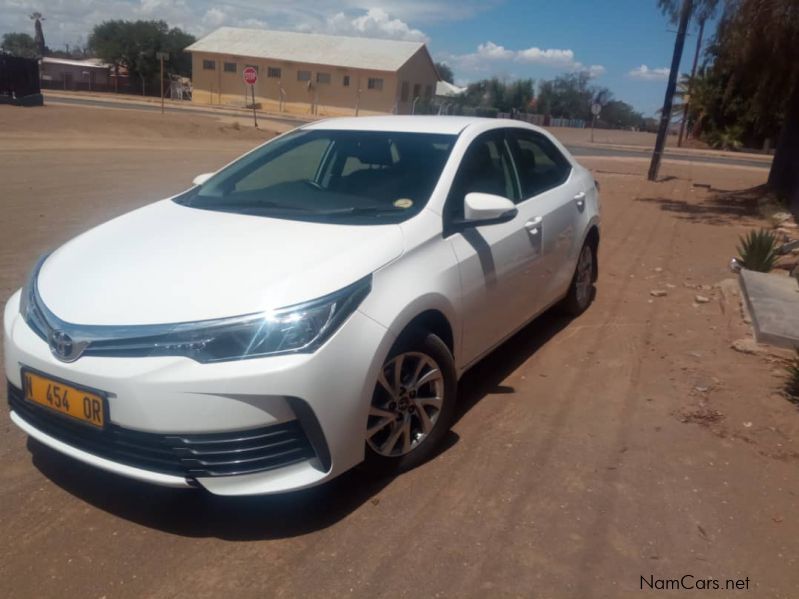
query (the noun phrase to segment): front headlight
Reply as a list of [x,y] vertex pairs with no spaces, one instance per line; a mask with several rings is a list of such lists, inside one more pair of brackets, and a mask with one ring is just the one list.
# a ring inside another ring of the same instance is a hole
[[[312,301],[268,312],[246,316],[193,323],[185,323],[163,326],[162,331],[154,331],[152,327],[126,327],[129,334],[123,338],[96,338],[90,341],[83,355],[146,356],[181,355],[203,362],[227,361],[291,353],[310,353],[322,345],[355,310],[371,289],[371,277],[367,277],[337,292]],[[156,334],[137,335],[146,331]]]
[[343,289],[315,300],[267,312],[235,317],[196,322],[156,325],[108,326],[102,325],[79,325],[62,321],[45,307],[36,290],[37,267],[23,293],[25,304],[20,309],[31,328],[46,340],[53,329],[68,335],[73,342],[81,346],[81,356],[134,357],[159,356],[185,356],[203,363],[236,360],[291,353],[311,353],[322,345],[355,310],[371,289],[371,275]]

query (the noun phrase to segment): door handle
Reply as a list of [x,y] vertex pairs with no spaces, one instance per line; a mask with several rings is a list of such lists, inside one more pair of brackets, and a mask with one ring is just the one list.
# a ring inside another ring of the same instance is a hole
[[541,226],[543,219],[540,215],[526,222],[524,226],[525,228],[531,236],[536,236],[540,234],[541,230]]
[[583,190],[574,196],[574,200],[576,204],[579,211],[581,212],[584,210],[585,206],[586,193]]

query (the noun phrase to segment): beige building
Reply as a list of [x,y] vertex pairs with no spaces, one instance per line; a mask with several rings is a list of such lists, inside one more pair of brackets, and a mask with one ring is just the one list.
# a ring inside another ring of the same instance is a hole
[[254,66],[258,72],[258,80],[255,86],[255,100],[264,110],[289,112],[298,114],[341,115],[394,113],[407,114],[413,110],[413,103],[432,99],[439,77],[425,43],[415,42],[222,27],[185,49],[192,53],[192,100],[196,103],[220,105],[251,105],[250,87],[244,83],[242,72],[246,66]]

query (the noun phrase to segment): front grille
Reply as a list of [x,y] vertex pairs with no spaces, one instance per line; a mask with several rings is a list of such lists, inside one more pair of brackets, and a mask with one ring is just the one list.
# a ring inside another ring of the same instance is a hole
[[161,434],[133,431],[109,423],[104,430],[96,430],[25,400],[22,391],[8,384],[8,399],[10,408],[35,428],[71,446],[112,461],[160,473],[189,477],[226,476],[259,472],[287,466],[315,457],[315,452],[299,422],[295,420],[262,428],[220,433],[196,434]]

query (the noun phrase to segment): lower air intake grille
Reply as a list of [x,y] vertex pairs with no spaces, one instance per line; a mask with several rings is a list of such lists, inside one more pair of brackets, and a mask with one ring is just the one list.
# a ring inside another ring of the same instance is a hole
[[109,423],[104,430],[97,430],[48,411],[24,399],[22,391],[8,384],[8,399],[11,409],[35,428],[71,446],[112,461],[160,473],[189,477],[227,476],[259,472],[283,467],[313,458],[316,453],[297,420],[256,429],[219,433],[197,434],[158,434],[133,431]]

